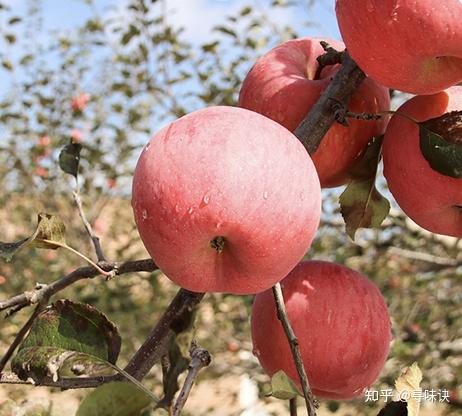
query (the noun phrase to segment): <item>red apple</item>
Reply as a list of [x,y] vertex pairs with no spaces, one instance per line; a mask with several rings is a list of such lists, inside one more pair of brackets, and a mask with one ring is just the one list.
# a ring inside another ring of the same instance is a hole
[[351,56],[370,77],[388,87],[415,94],[430,94],[438,92],[462,80],[462,2],[458,0],[446,0],[442,2],[431,0],[336,0],[336,12],[339,26],[342,37]]
[[[350,399],[361,395],[376,380],[384,365],[389,351],[391,339],[391,330],[390,319],[384,299],[376,286],[360,273],[338,264],[320,261],[306,261],[297,265],[281,283],[288,317],[298,340],[302,358],[313,393],[317,396],[332,399]],[[254,351],[265,371],[270,375],[282,370],[301,388],[298,376],[287,339],[281,324],[278,320],[272,291],[268,290],[256,296],[252,311],[251,326]]]
[[[324,53],[319,39],[302,38],[285,42],[272,50],[258,60],[245,79],[240,92],[239,106],[258,112],[278,122],[293,132],[318,99],[320,95],[329,84],[333,76],[339,69],[338,65],[326,67],[320,71],[316,58]],[[384,132],[388,119],[386,117],[376,121],[348,120],[349,128],[336,123],[331,127],[312,158],[317,170],[322,187],[334,187],[344,184],[350,179],[349,172],[371,138]],[[350,101],[349,111],[373,113],[389,110],[390,102],[388,90],[367,78]],[[340,42],[326,40],[330,45],[341,51],[346,47]]]
[[213,107],[194,112],[175,121],[160,131],[146,146],[140,157],[134,174],[132,204],[137,226],[145,246],[156,263],[169,278],[186,289],[199,292],[227,292],[237,294],[250,294],[265,290],[283,278],[297,263],[309,248],[319,222],[321,199],[319,181],[312,161],[297,138],[280,125],[254,112],[234,107]]
[[71,108],[73,112],[83,112],[86,108],[91,98],[90,94],[86,93],[80,93],[71,99]]
[[[450,177],[433,170],[422,154],[420,148],[419,129],[416,124],[398,115],[394,115],[391,119],[385,135],[383,146],[383,155],[384,173],[390,190],[399,206],[414,222],[431,232],[457,237],[462,237],[462,180]],[[400,107],[397,112],[407,115],[418,121],[425,121],[455,110],[462,111],[462,87],[455,86],[434,95],[418,96],[412,98]]]
[[80,143],[82,140],[82,134],[81,130],[75,128],[70,131],[70,136],[74,144],[75,143]]

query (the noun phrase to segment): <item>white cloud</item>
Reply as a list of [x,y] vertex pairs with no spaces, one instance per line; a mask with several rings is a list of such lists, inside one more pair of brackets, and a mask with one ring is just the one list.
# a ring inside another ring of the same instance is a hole
[[296,17],[293,9],[277,9],[264,6],[262,1],[234,0],[168,0],[167,5],[168,23],[176,27],[184,27],[186,36],[188,40],[194,43],[205,42],[211,37],[213,27],[224,23],[227,16],[235,14],[245,6],[253,3],[254,7],[263,10],[272,20],[277,21],[280,25],[289,24],[295,22]]

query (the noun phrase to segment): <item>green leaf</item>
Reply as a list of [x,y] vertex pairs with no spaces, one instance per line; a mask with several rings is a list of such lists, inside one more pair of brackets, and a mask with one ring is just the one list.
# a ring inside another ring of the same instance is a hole
[[190,351],[195,333],[194,323],[196,314],[194,313],[191,318],[178,327],[175,336],[171,338],[168,349],[168,355],[165,357],[168,361],[168,365],[162,367],[163,373],[163,380],[164,396],[161,402],[161,406],[165,407],[169,407],[180,387],[178,381],[179,376],[185,371],[187,370],[190,362]]
[[208,52],[215,53],[218,45],[219,45],[219,41],[214,41],[214,42],[203,44],[201,47],[203,51],[204,52]]
[[8,243],[0,242],[0,256],[8,261],[20,250],[28,245],[31,245],[38,248],[53,249],[59,248],[58,246],[50,242],[45,242],[42,240],[50,240],[59,243],[65,243],[64,233],[65,235],[65,225],[59,217],[45,213],[38,213],[38,223],[36,229],[32,235],[16,242]]
[[235,31],[227,27],[223,26],[217,26],[213,29],[216,31],[226,34],[235,38],[237,38],[237,35]]
[[13,70],[13,63],[12,65],[11,61],[7,60],[3,60],[1,63],[1,64],[6,70],[11,71]]
[[121,41],[122,45],[127,45],[133,37],[137,36],[140,34],[140,30],[135,26],[132,24],[129,25],[129,30],[123,34]]
[[26,65],[30,63],[34,58],[34,56],[30,54],[26,54],[19,60],[20,65]]
[[161,406],[166,408],[170,406],[176,394],[180,388],[178,381],[179,376],[189,367],[189,359],[184,356],[177,342],[176,337],[172,337],[168,351],[168,357],[164,357],[168,360],[168,365],[163,367],[163,384],[164,396],[161,401]]
[[272,391],[271,395],[279,399],[285,400],[289,400],[298,396],[301,395],[292,379],[290,379],[282,369],[274,374],[271,378],[271,385]]
[[388,214],[390,207],[389,201],[379,193],[375,186],[375,182],[377,171],[377,167],[381,157],[381,148],[383,140],[383,136],[375,137],[370,141],[366,150],[361,159],[351,172],[352,179],[340,197],[341,212],[345,222],[347,234],[354,240],[356,232],[359,228],[376,228],[380,226],[382,222]]
[[79,143],[75,143],[71,142],[71,143],[65,146],[61,151],[59,157],[59,165],[62,170],[66,173],[70,174],[77,178],[80,159],[80,153],[83,146]]
[[90,19],[86,22],[85,27],[85,29],[91,32],[99,32],[103,31],[104,28],[100,20],[96,19]]
[[25,246],[29,241],[29,238],[25,238],[16,242],[10,243],[0,242],[0,257],[4,258],[7,261],[11,261],[11,260],[15,253]]
[[8,44],[14,44],[16,41],[16,36],[14,34],[6,33],[8,34],[4,34],[4,38]]
[[17,17],[13,17],[8,20],[8,24],[11,25],[17,24],[18,23],[22,21],[22,19],[21,18],[16,16]]
[[462,111],[457,111],[419,123],[420,145],[421,152],[432,168],[439,173],[457,179],[462,177]]
[[16,355],[12,361],[12,369],[22,379],[32,378],[38,384],[47,377],[56,381],[59,377],[72,376],[84,374],[106,374],[111,367],[106,362],[114,364],[120,351],[121,340],[116,327],[100,312],[95,308],[87,304],[73,302],[69,300],[59,300],[39,314],[28,335],[21,344]]
[[239,12],[240,16],[245,16],[251,13],[252,11],[252,7],[248,6],[246,7],[245,7]]
[[94,390],[82,401],[78,410],[76,416],[136,416],[141,414],[141,411],[151,403],[151,399],[144,393],[140,391],[137,387],[131,384],[122,382],[115,382],[100,386]]

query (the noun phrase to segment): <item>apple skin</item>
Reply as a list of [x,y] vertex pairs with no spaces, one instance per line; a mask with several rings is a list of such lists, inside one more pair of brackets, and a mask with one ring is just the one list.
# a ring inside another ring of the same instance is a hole
[[[182,287],[195,292],[223,292],[237,294],[253,294],[267,289],[279,281],[298,263],[310,246],[319,223],[321,204],[320,184],[313,163],[303,146],[293,134],[278,124],[256,113],[235,107],[210,107],[184,116],[164,128],[147,144],[140,157],[134,173],[132,203],[135,219],[142,241],[155,262],[170,279]],[[223,237],[225,241],[222,252],[211,246],[216,237]]]
[[[300,351],[309,382],[314,395],[330,399],[349,399],[360,396],[376,380],[384,365],[388,354],[392,337],[390,319],[384,299],[376,286],[369,280],[357,272],[339,264],[321,261],[306,261],[298,264],[281,283],[288,317],[298,339]],[[282,369],[301,389],[297,371],[293,360],[288,341],[281,324],[278,320],[272,290],[256,295],[252,310],[251,325],[254,352],[266,372],[270,376]]]
[[[239,97],[239,106],[262,114],[278,122],[291,131],[295,130],[318,99],[340,67],[339,65],[326,67],[318,74],[319,65],[316,58],[324,53],[319,39],[302,38],[288,41],[271,50],[257,61],[244,80]],[[346,183],[350,180],[349,171],[361,154],[368,142],[373,136],[383,134],[389,117],[384,117],[377,121],[348,120],[349,128],[336,123],[331,127],[312,157],[318,173],[322,187],[335,187]],[[358,113],[375,113],[389,110],[390,106],[389,90],[366,78],[350,101],[349,110]],[[345,46],[340,41],[325,40],[338,51],[344,50]]]
[[438,3],[433,0],[353,0],[336,0],[336,13],[341,35],[351,56],[369,76],[387,87],[415,94],[434,94],[462,80],[462,3],[458,0],[447,0]]
[[[456,237],[462,237],[462,180],[450,177],[433,170],[422,154],[420,148],[419,129],[416,124],[398,115],[394,115],[391,119],[385,135],[383,146],[383,156],[384,174],[390,190],[401,209],[415,222],[422,227],[431,232]],[[405,114],[418,121],[423,121],[440,116],[451,111],[462,110],[462,87],[455,86],[433,95],[414,96],[400,107],[397,112]]]

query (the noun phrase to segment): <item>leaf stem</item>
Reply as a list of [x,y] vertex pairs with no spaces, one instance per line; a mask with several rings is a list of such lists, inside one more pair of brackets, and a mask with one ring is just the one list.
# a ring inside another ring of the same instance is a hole
[[134,384],[135,386],[146,394],[153,400],[155,404],[158,404],[160,400],[148,389],[139,381],[127,372],[116,365],[108,362],[104,361],[106,365],[107,364],[117,372]]
[[37,241],[39,241],[58,247],[63,248],[69,251],[85,260],[85,261],[91,265],[101,274],[107,277],[113,277],[114,275],[114,271],[105,271],[85,255],[64,243],[59,242],[46,239],[37,239]]
[[396,111],[392,110],[387,110],[389,111],[382,111],[377,113],[378,116],[389,115],[396,115],[404,118],[416,124],[419,124],[419,121],[408,115],[401,112]]

